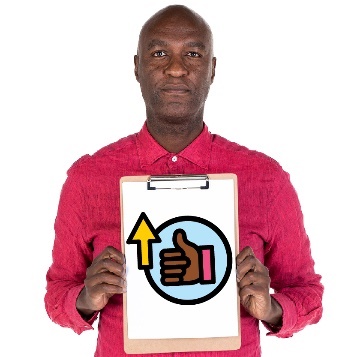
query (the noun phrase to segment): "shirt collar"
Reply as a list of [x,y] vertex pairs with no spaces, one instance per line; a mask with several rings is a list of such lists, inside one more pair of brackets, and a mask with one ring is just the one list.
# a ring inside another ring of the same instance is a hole
[[[212,140],[212,136],[208,129],[207,125],[205,123],[202,131],[195,140],[180,152],[175,155],[180,156],[205,169],[208,169],[210,158]],[[138,134],[137,133],[136,142],[137,148],[142,168],[151,165],[156,161],[167,154],[173,155],[165,149],[152,137],[147,128],[146,121]]]

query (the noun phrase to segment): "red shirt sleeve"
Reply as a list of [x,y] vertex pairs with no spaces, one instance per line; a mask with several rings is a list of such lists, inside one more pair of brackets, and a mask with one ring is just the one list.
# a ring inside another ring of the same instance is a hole
[[[322,304],[323,286],[320,281],[322,277],[314,272],[314,261],[311,256],[310,243],[304,227],[303,216],[298,198],[295,190],[290,182],[288,174],[284,173],[281,177],[281,181],[275,197],[269,209],[267,216],[269,231],[269,238],[265,250],[265,264],[269,270],[272,288],[276,292],[272,296],[281,304],[283,311],[283,321],[281,329],[277,332],[271,331],[267,334],[281,337],[289,337],[301,330],[307,325],[317,323],[322,315]],[[268,329],[268,325],[264,324]]]
[[50,318],[61,326],[70,328],[79,334],[86,330],[92,329],[91,325],[97,317],[97,314],[89,321],[85,321],[78,312],[76,308],[76,300],[80,292],[84,285],[85,273],[87,268],[91,263],[93,254],[85,239],[86,231],[86,226],[85,221],[87,216],[86,212],[85,197],[82,193],[81,185],[79,180],[69,174],[67,179],[62,188],[55,224],[55,237],[52,255],[53,261],[47,273],[46,278],[47,284],[45,298],[45,308]]

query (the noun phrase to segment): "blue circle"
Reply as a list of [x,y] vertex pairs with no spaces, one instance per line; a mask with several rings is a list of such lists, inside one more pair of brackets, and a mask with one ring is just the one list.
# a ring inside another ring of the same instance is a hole
[[[227,281],[231,272],[232,258],[231,250],[228,241],[222,232],[214,225],[210,222],[199,217],[191,216],[181,216],[170,220],[159,226],[156,230],[161,239],[161,243],[153,244],[152,248],[153,252],[153,268],[144,270],[150,284],[161,296],[170,301],[181,304],[195,304],[206,301],[216,295],[223,287]],[[213,246],[214,252],[214,260],[215,282],[211,284],[202,284],[198,283],[191,285],[163,285],[161,281],[160,264],[160,253],[163,249],[174,248],[173,241],[173,232],[178,229],[183,229],[186,233],[188,241],[192,242],[198,246]]]

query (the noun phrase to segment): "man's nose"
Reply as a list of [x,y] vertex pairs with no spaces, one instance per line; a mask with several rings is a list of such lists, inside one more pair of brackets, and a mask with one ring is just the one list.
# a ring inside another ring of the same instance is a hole
[[184,63],[183,59],[181,56],[177,55],[178,56],[172,56],[170,60],[170,61],[165,69],[165,74],[169,75],[173,77],[178,77],[187,76],[189,72],[187,68]]

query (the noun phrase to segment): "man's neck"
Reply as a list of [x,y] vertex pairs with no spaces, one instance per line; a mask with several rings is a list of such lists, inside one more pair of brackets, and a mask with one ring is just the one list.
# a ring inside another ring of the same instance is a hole
[[186,147],[202,132],[203,128],[203,121],[202,119],[192,122],[194,121],[168,122],[164,122],[156,120],[150,120],[148,117],[147,123],[148,130],[157,142],[168,151],[172,153],[177,153],[181,151]]

